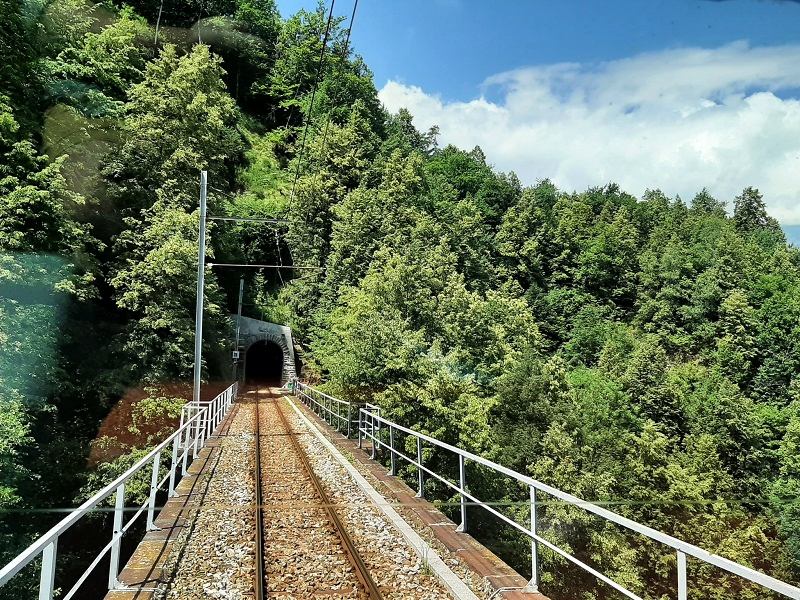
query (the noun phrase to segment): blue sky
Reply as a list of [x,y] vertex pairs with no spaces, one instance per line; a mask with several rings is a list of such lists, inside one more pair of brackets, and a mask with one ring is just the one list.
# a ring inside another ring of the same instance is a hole
[[[703,186],[729,203],[744,185],[754,185],[763,191],[769,208],[783,223],[800,223],[800,2],[792,0],[629,0],[609,2],[562,0],[556,3],[527,0],[360,0],[353,35],[354,46],[375,73],[375,82],[388,109],[409,107],[421,129],[437,123],[441,129],[441,142],[469,148],[479,143],[498,170],[515,170],[526,184],[548,177],[565,189],[577,189],[614,180],[636,195],[653,186],[671,195],[690,196]],[[283,15],[316,5],[311,0],[278,0]],[[336,14],[350,15],[352,1],[337,0]]]
[[[496,73],[530,65],[566,62],[602,61],[627,57],[644,51],[691,45],[711,47],[746,38],[755,45],[800,42],[800,2],[767,0],[620,0],[601,2],[594,0],[546,2],[538,0],[360,0],[353,35],[355,49],[363,55],[375,75],[376,84],[380,89],[390,78],[437,91],[446,99],[467,100],[475,94],[483,80]],[[300,8],[313,8],[317,3],[307,0],[278,0],[281,11],[286,17]],[[337,0],[334,13],[348,17],[353,5],[352,0]]]

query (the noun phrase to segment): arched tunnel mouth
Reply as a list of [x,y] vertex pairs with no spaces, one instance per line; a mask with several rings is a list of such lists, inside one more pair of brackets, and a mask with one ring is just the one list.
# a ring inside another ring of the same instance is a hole
[[245,378],[247,382],[274,385],[280,385],[283,367],[284,354],[282,349],[277,343],[266,341],[260,341],[253,344],[248,348],[245,359]]

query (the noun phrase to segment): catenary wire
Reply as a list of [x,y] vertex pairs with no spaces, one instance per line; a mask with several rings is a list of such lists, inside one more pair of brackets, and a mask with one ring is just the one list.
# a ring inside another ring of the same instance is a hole
[[324,57],[331,26],[333,15],[335,0],[331,0],[331,5],[328,16],[326,28],[324,35],[320,54],[320,58],[310,101],[308,113],[304,127],[300,151],[298,153],[294,179],[289,200],[289,208],[291,208],[295,193],[297,183],[299,178],[309,125],[313,112],[313,107],[316,94],[324,64]]
[[[342,58],[346,63],[349,53],[349,44],[354,20],[358,5],[358,0],[355,0],[348,27],[342,54]],[[324,154],[326,146],[328,133],[331,122],[331,114],[329,110],[324,130],[320,153],[320,157],[324,157]]]

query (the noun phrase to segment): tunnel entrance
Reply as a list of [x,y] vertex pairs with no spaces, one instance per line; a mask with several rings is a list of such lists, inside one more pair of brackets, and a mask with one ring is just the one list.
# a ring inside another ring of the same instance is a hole
[[272,342],[260,341],[251,345],[247,351],[245,361],[245,375],[246,381],[256,383],[262,383],[274,385],[280,385],[283,368],[283,351],[279,345]]

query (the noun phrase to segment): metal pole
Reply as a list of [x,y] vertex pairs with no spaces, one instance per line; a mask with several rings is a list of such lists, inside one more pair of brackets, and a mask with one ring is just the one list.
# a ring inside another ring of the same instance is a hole
[[200,176],[200,213],[199,222],[198,255],[197,287],[196,296],[194,367],[193,403],[199,404],[200,394],[202,339],[203,304],[204,294],[204,280],[206,245],[206,213],[207,191],[207,172],[203,169]]
[[358,448],[361,449],[362,447],[362,415],[361,408],[357,406],[358,410]]
[[392,476],[396,476],[396,465],[394,449],[394,430],[392,426],[393,425],[389,425],[389,439],[390,461],[390,470],[388,474]]
[[185,438],[182,442],[182,446],[184,451],[182,455],[182,462],[181,475],[186,477],[187,471],[187,464],[188,460],[190,432],[192,425],[188,425],[184,430],[185,434]]
[[204,414],[203,410],[198,410],[196,417],[196,435],[194,439],[193,454],[193,460],[198,458],[199,454],[199,450],[202,449],[203,443],[203,436],[205,429],[203,418]]
[[153,465],[151,477],[150,492],[148,503],[147,519],[146,530],[151,531],[157,529],[154,525],[155,501],[158,488],[158,479],[160,464],[161,453],[159,450],[156,454],[153,460]]
[[240,347],[240,334],[242,311],[244,284],[244,280],[243,276],[240,280],[237,315],[235,342],[235,349],[237,353],[237,358],[234,364],[234,381],[238,381],[238,367],[241,359],[238,354]]
[[123,524],[123,520],[125,493],[125,483],[121,483],[116,489],[115,502],[115,510],[113,520],[113,527],[111,553],[109,569],[108,588],[110,590],[115,589],[119,584],[118,580],[121,539],[121,535]]
[[46,546],[42,553],[42,562],[40,574],[39,600],[53,600],[56,565],[57,544],[58,538],[55,538],[51,543]]
[[417,436],[417,459],[418,467],[417,466],[418,473],[418,491],[416,497],[420,498],[424,498],[424,473],[422,467],[422,447],[421,438]]
[[169,480],[168,496],[172,497],[176,495],[175,490],[175,486],[176,472],[178,468],[178,450],[180,442],[180,438],[182,434],[180,434],[174,438],[173,442],[170,473]]
[[466,497],[464,493],[466,490],[465,460],[463,455],[459,453],[459,475],[461,495],[460,493],[461,522],[455,531],[462,532],[467,532]]
[[370,426],[371,448],[371,459],[374,460],[376,459],[376,444],[375,429],[374,412],[370,409]]
[[[527,591],[534,592],[538,592],[539,585],[538,556],[538,541],[534,538],[531,539],[531,557],[532,577],[525,589]],[[531,514],[530,518],[531,534],[537,536],[537,510],[536,506],[537,502],[536,491],[536,487],[530,486],[530,506]]]
[[678,550],[677,555],[678,585],[678,600],[687,600],[688,596],[687,585],[687,565],[686,554]]

